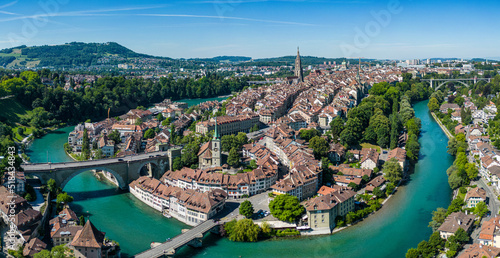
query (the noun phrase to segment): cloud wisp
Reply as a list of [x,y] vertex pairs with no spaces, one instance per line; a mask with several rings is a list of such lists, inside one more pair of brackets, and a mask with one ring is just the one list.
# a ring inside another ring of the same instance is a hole
[[198,18],[217,19],[224,20],[222,19],[235,20],[239,20],[255,22],[269,23],[282,24],[292,25],[311,26],[316,26],[315,24],[303,23],[299,22],[283,21],[270,20],[241,17],[221,16],[202,15],[182,14],[136,14],[140,16],[161,17],[172,17],[193,18]]

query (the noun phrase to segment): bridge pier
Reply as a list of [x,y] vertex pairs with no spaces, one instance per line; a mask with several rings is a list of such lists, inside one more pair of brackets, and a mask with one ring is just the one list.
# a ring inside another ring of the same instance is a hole
[[188,245],[192,247],[198,248],[202,247],[202,241],[203,235],[204,234],[200,233],[196,235],[194,239],[187,244]]

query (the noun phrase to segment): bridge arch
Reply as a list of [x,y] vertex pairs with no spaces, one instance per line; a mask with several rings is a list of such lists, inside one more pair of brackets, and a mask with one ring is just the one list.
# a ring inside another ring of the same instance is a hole
[[138,177],[142,176],[141,171],[146,165],[151,164],[156,170],[156,174],[154,170],[153,169],[153,173],[151,176],[158,179],[161,177],[166,170],[165,171],[166,166],[167,168],[168,162],[161,160],[156,159],[154,160],[147,160],[139,164],[136,174]]
[[438,85],[435,89],[436,90],[437,90],[442,86],[448,83],[452,82],[456,82],[460,83],[465,86],[468,87],[469,87],[471,86],[466,83],[462,81],[456,80],[458,81],[445,81]]
[[126,189],[127,185],[124,180],[120,174],[113,170],[103,166],[103,167],[84,168],[71,172],[63,181],[60,186],[63,190],[66,185],[72,179],[76,176],[83,172],[93,170],[101,170],[109,172],[114,176],[118,183],[118,187],[121,189]]

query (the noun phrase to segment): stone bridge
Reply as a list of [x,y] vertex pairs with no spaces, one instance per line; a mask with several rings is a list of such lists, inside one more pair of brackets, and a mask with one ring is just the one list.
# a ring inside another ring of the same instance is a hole
[[29,175],[38,177],[44,185],[50,179],[54,179],[58,185],[62,188],[75,176],[85,171],[92,170],[101,170],[109,172],[115,177],[120,189],[128,189],[128,184],[143,175],[145,171],[155,178],[160,178],[166,170],[170,169],[173,158],[180,155],[180,150],[172,150],[141,154],[132,156],[128,156],[121,158],[113,158],[78,162],[50,163],[22,164],[21,166],[24,170],[25,175]]

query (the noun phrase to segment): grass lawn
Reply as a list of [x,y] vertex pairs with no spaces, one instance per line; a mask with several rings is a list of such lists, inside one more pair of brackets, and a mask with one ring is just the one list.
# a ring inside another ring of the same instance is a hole
[[362,143],[359,145],[363,148],[371,148],[376,149],[378,153],[381,153],[381,148],[379,146],[368,143]]
[[[24,126],[19,123],[22,117],[30,115],[31,111],[16,100],[15,98],[11,97],[12,98],[4,99],[0,100],[0,110],[1,108],[0,117],[0,121],[9,124],[13,129],[15,135],[14,140],[19,142],[23,140],[26,136],[32,133],[33,128]],[[24,134],[20,136],[16,130],[20,127],[24,128]]]
[[[28,127],[18,124],[18,126],[14,127],[13,126],[13,130],[15,135],[15,140],[19,142],[20,142],[27,136],[32,133],[33,129],[32,127]],[[20,135],[17,131],[17,129],[20,127],[24,128],[24,132],[23,135]]]
[[16,123],[20,122],[21,117],[28,115],[31,111],[16,100],[15,98],[11,97],[12,98],[4,99],[0,100],[0,110],[1,108],[0,117],[0,121],[8,123],[12,126],[14,127]]

